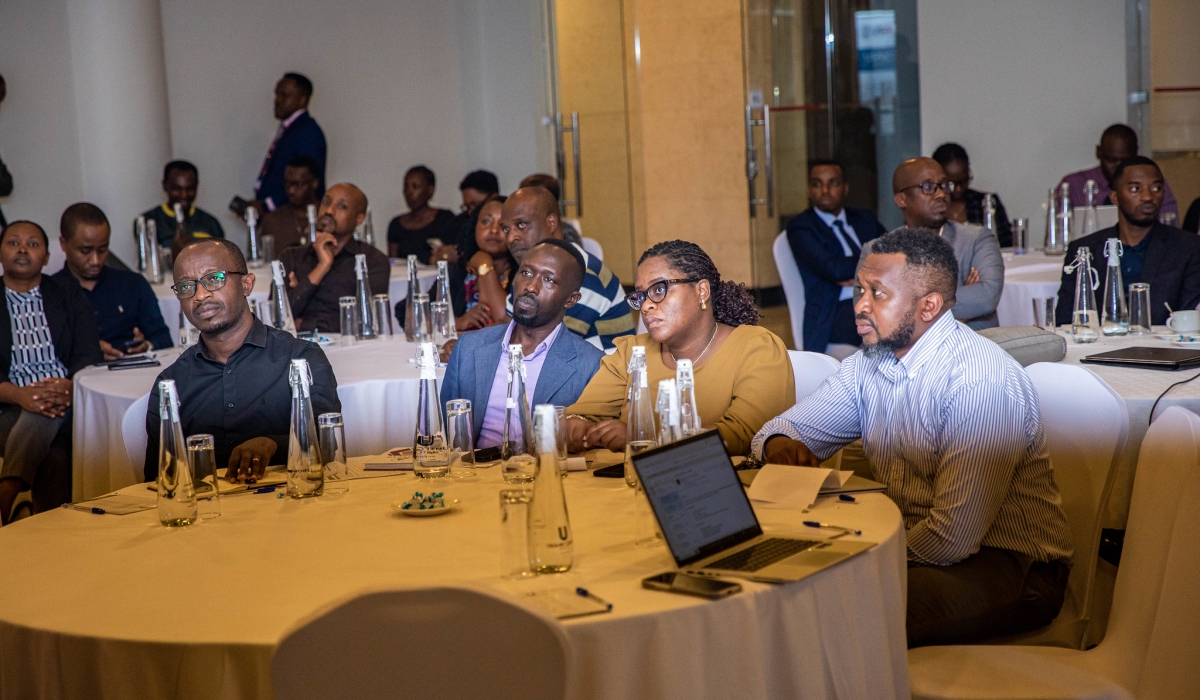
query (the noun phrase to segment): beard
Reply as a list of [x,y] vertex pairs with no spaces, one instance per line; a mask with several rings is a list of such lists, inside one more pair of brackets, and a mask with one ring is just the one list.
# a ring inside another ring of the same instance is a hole
[[1143,219],[1139,219],[1129,213],[1122,211],[1127,221],[1134,226],[1139,227],[1147,227],[1151,226],[1158,221],[1157,216],[1153,216]]
[[[527,327],[541,327],[547,325],[555,315],[547,310],[543,310],[539,302],[535,296],[531,294],[527,294],[514,300],[513,313],[513,319],[515,323]],[[523,309],[518,306],[517,302],[526,298],[530,299],[532,303],[528,309]]]
[[[915,310],[910,309],[901,320],[898,326],[892,334],[887,336],[881,336],[874,344],[863,343],[863,352],[866,357],[878,357],[906,347],[911,343],[912,337],[915,332]],[[866,320],[860,314],[856,320]],[[880,332],[876,328],[877,335]]]

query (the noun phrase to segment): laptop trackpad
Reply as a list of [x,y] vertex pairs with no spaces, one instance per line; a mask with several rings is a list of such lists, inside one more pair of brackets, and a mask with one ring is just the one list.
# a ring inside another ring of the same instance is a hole
[[842,551],[809,550],[794,555],[755,573],[765,577],[776,577],[786,580],[795,580],[807,576],[844,559],[850,555],[846,552]]

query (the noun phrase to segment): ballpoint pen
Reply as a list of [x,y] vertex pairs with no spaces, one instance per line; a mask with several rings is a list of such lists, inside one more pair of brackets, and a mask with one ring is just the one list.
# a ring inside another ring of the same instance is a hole
[[606,606],[607,610],[611,611],[613,607],[612,603],[606,601],[591,593],[586,589],[582,587],[576,587],[576,593],[580,596],[590,599],[599,604]]
[[852,529],[826,523],[815,521],[803,521],[803,524],[808,527],[822,529],[829,529],[838,531],[844,534],[852,534],[858,536],[862,534],[861,530]]

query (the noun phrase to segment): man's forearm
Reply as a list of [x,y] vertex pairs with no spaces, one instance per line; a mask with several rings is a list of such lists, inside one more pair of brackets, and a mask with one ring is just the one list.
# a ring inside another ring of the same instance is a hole
[[319,263],[307,276],[307,278],[312,285],[316,286],[320,284],[332,268],[331,264]]

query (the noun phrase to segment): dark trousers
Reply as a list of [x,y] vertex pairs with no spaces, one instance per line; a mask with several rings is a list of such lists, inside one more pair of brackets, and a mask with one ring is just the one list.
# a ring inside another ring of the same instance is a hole
[[962,644],[1037,629],[1050,623],[1058,613],[1063,603],[1069,568],[1064,562],[1038,562],[1025,555],[1007,550],[983,547],[979,552],[956,564],[945,566],[930,566],[910,562],[908,570],[907,635],[909,648],[932,645]]
[[835,310],[830,336],[829,343],[836,343],[860,346],[862,341],[857,332],[854,316],[854,300],[847,299],[839,301]]
[[0,478],[19,478],[31,491],[35,510],[40,512],[54,508],[71,501],[72,489],[72,413],[69,408],[64,417],[50,418],[23,410],[20,406],[12,404],[0,404],[0,455],[3,459]]

